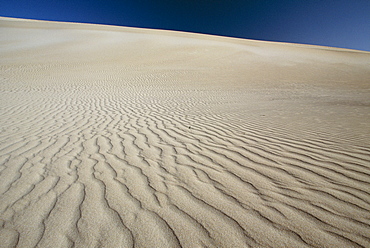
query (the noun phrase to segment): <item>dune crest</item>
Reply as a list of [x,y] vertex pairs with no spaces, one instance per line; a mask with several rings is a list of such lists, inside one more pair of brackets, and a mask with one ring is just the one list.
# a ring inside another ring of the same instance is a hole
[[0,18],[0,247],[370,247],[370,53],[344,49],[255,41],[187,33],[85,24],[48,22],[5,18]]

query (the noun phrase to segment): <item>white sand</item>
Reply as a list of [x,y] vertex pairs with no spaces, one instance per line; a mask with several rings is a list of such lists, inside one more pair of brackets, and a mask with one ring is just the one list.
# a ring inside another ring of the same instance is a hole
[[46,22],[0,18],[0,247],[272,247],[370,247],[370,53],[343,49],[256,41],[174,32],[82,24]]

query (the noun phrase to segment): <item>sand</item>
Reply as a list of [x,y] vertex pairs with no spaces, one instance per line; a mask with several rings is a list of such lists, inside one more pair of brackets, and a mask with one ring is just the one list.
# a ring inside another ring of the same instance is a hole
[[84,24],[50,22],[0,18],[0,247],[299,247],[370,247],[370,53],[346,49],[258,41],[167,31]]

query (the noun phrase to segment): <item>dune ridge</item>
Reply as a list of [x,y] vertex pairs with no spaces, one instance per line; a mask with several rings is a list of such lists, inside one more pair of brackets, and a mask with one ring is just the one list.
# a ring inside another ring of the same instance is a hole
[[178,32],[83,24],[36,21],[7,18],[0,18],[0,247],[370,247],[370,53],[343,49],[256,41]]

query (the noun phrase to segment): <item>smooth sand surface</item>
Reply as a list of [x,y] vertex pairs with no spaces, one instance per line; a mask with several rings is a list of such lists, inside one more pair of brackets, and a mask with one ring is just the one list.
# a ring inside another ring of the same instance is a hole
[[0,18],[0,247],[272,247],[370,247],[370,53],[334,48],[255,41],[177,32],[96,25],[48,22]]

